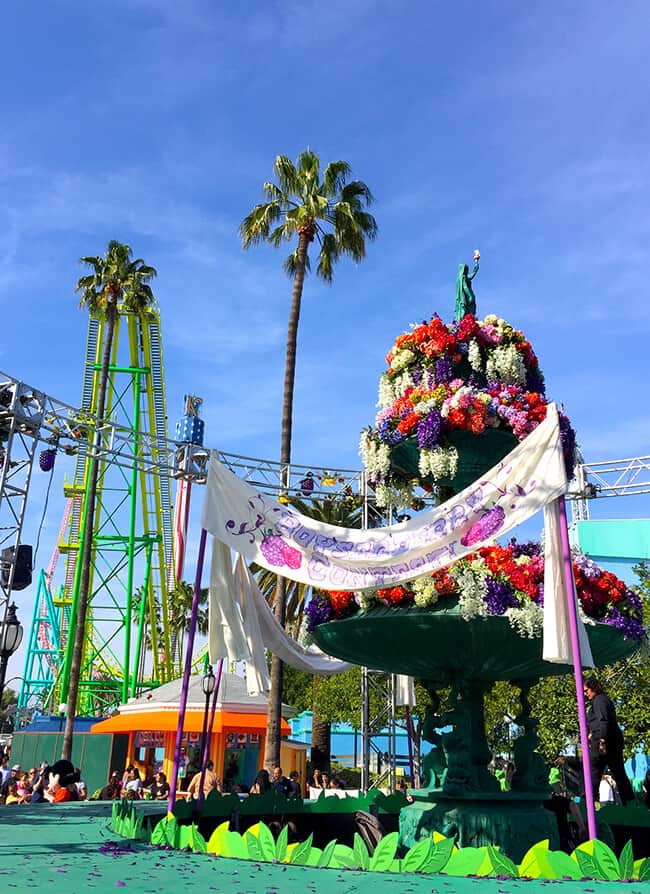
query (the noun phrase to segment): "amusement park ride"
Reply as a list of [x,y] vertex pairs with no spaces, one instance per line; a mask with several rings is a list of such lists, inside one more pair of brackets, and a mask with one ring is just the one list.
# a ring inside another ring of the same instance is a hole
[[[172,441],[168,435],[162,340],[158,309],[130,313],[120,310],[114,338],[105,420],[96,417],[98,383],[105,337],[105,323],[92,315],[89,321],[80,407],[74,407],[0,372],[0,612],[5,620],[14,592],[31,584],[32,557],[21,536],[34,464],[51,475],[57,457],[70,456],[75,469],[64,485],[65,500],[57,546],[47,569],[39,572],[19,705],[53,713],[66,702],[80,579],[79,555],[86,517],[86,497],[91,451],[98,450],[100,470],[93,539],[92,574],[78,713],[97,717],[135,694],[180,676],[183,659],[173,632],[171,593],[183,574],[192,484],[204,483],[209,452],[203,445],[203,422],[197,414],[201,399],[187,396],[185,412]],[[355,493],[363,503],[365,526],[373,525],[374,500],[363,472],[298,466],[283,467],[277,462],[219,453],[222,462],[257,488],[272,493],[298,494],[302,500]],[[650,493],[650,456],[578,466],[572,499],[574,521],[589,519],[588,499]],[[394,718],[394,691],[389,679],[385,692],[387,719]],[[366,758],[373,720],[364,715]],[[65,560],[62,581],[57,580],[58,559]],[[364,673],[364,687],[373,686],[372,677]],[[176,500],[171,494],[176,481]]]

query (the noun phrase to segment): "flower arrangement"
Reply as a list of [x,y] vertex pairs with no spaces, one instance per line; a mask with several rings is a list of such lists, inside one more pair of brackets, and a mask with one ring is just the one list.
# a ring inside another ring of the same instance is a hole
[[[520,442],[545,419],[548,405],[543,376],[533,349],[522,333],[492,314],[480,321],[468,313],[460,322],[447,325],[436,315],[397,338],[387,357],[388,368],[380,377],[377,425],[362,432],[360,452],[379,505],[410,505],[413,500],[413,483],[391,465],[393,448],[409,439],[416,439],[419,450],[419,476],[434,484],[444,478],[454,478],[458,464],[458,451],[448,438],[453,431],[464,431],[479,435],[491,428],[509,432]],[[567,417],[560,413],[562,441],[569,478],[573,472],[575,437]]]
[[[544,559],[539,543],[518,544],[513,538],[505,547],[498,545],[483,547],[443,569],[391,588],[359,592],[316,592],[306,608],[307,631],[311,632],[322,622],[344,618],[379,605],[429,608],[448,600],[456,599],[461,617],[467,620],[478,617],[506,616],[514,629],[523,637],[533,638],[541,635],[543,622],[544,576]],[[594,561],[583,555],[576,555],[572,563],[583,620],[599,621],[617,627],[628,638],[639,642],[645,637],[641,600],[638,594],[613,574],[600,568]]]

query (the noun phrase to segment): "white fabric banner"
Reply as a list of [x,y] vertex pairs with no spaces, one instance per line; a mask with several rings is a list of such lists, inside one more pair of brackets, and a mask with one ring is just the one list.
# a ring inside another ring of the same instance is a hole
[[[388,527],[370,530],[346,529],[318,522],[258,491],[224,467],[213,450],[211,456],[201,525],[222,543],[250,561],[283,576],[322,590],[361,590],[388,587],[440,569],[501,536],[565,493],[567,482],[561,446],[557,407],[550,403],[545,421],[490,471],[441,506],[408,521]],[[566,592],[561,550],[549,547],[546,558],[545,611],[552,619],[545,622],[545,631],[552,631],[553,639],[543,655],[549,661],[570,662]],[[228,637],[224,625],[238,623],[236,606],[214,607],[224,644]],[[223,585],[223,555],[214,553],[220,557],[213,592],[227,593],[233,589]],[[546,530],[546,543],[557,542],[558,530]],[[592,659],[583,629],[584,659]],[[554,514],[546,512],[547,527]],[[232,635],[236,643],[241,632]]]
[[346,529],[315,521],[257,491],[222,465],[214,451],[211,456],[202,521],[203,526],[214,536],[251,561],[291,579],[325,590],[360,590],[387,587],[439,569],[511,530],[566,491],[567,482],[559,436],[559,422],[556,406],[550,404],[546,420],[487,474],[441,506],[400,524],[372,530]]
[[554,663],[571,664],[573,655],[570,632],[569,599],[573,600],[578,620],[578,630],[581,661],[583,667],[595,667],[586,630],[579,616],[577,597],[573,575],[570,582],[570,589],[567,593],[564,570],[560,512],[557,499],[547,505],[544,510],[545,524],[544,555],[545,555],[544,578],[543,660]]

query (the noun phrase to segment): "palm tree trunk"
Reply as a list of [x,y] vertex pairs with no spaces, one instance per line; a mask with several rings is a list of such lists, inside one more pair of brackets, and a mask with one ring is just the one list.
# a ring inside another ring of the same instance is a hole
[[[296,268],[289,319],[285,358],[285,376],[284,380],[280,459],[283,475],[291,460],[291,453],[293,402],[296,362],[297,337],[308,247],[312,237],[308,231],[301,231],[299,238]],[[270,773],[275,766],[280,766],[281,719],[283,676],[283,664],[277,656],[273,654],[271,662],[270,685],[264,761],[265,766]],[[284,578],[278,577],[274,614],[279,623],[284,627],[286,607],[286,583]]]
[[115,296],[109,296],[106,317],[107,323],[105,344],[98,391],[97,410],[97,430],[94,435],[88,482],[86,521],[80,559],[82,564],[77,609],[74,630],[74,640],[67,697],[67,713],[61,755],[63,759],[71,760],[73,737],[83,659],[83,653],[89,597],[94,522],[99,466],[98,453],[102,438],[99,428],[103,420],[105,409],[109,369],[117,311]]

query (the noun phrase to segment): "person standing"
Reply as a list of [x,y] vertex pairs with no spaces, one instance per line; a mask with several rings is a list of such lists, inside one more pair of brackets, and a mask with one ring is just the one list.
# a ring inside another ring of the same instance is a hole
[[604,693],[602,685],[597,678],[590,676],[584,680],[584,693],[590,703],[587,714],[592,783],[594,794],[598,793],[605,767],[609,768],[610,773],[616,782],[622,804],[635,799],[631,784],[625,772],[623,754],[623,735],[617,721],[615,706],[610,698]]
[[286,798],[290,797],[292,793],[292,787],[290,781],[283,774],[282,768],[280,766],[276,766],[273,771],[272,782],[272,787],[277,793],[282,795]]
[[[211,760],[207,762],[206,767],[203,784],[203,797],[206,799],[210,792],[214,790],[220,791],[220,782],[214,771],[214,764]],[[198,771],[193,777],[188,786],[187,791],[189,797],[198,800],[200,789],[202,772]]]

